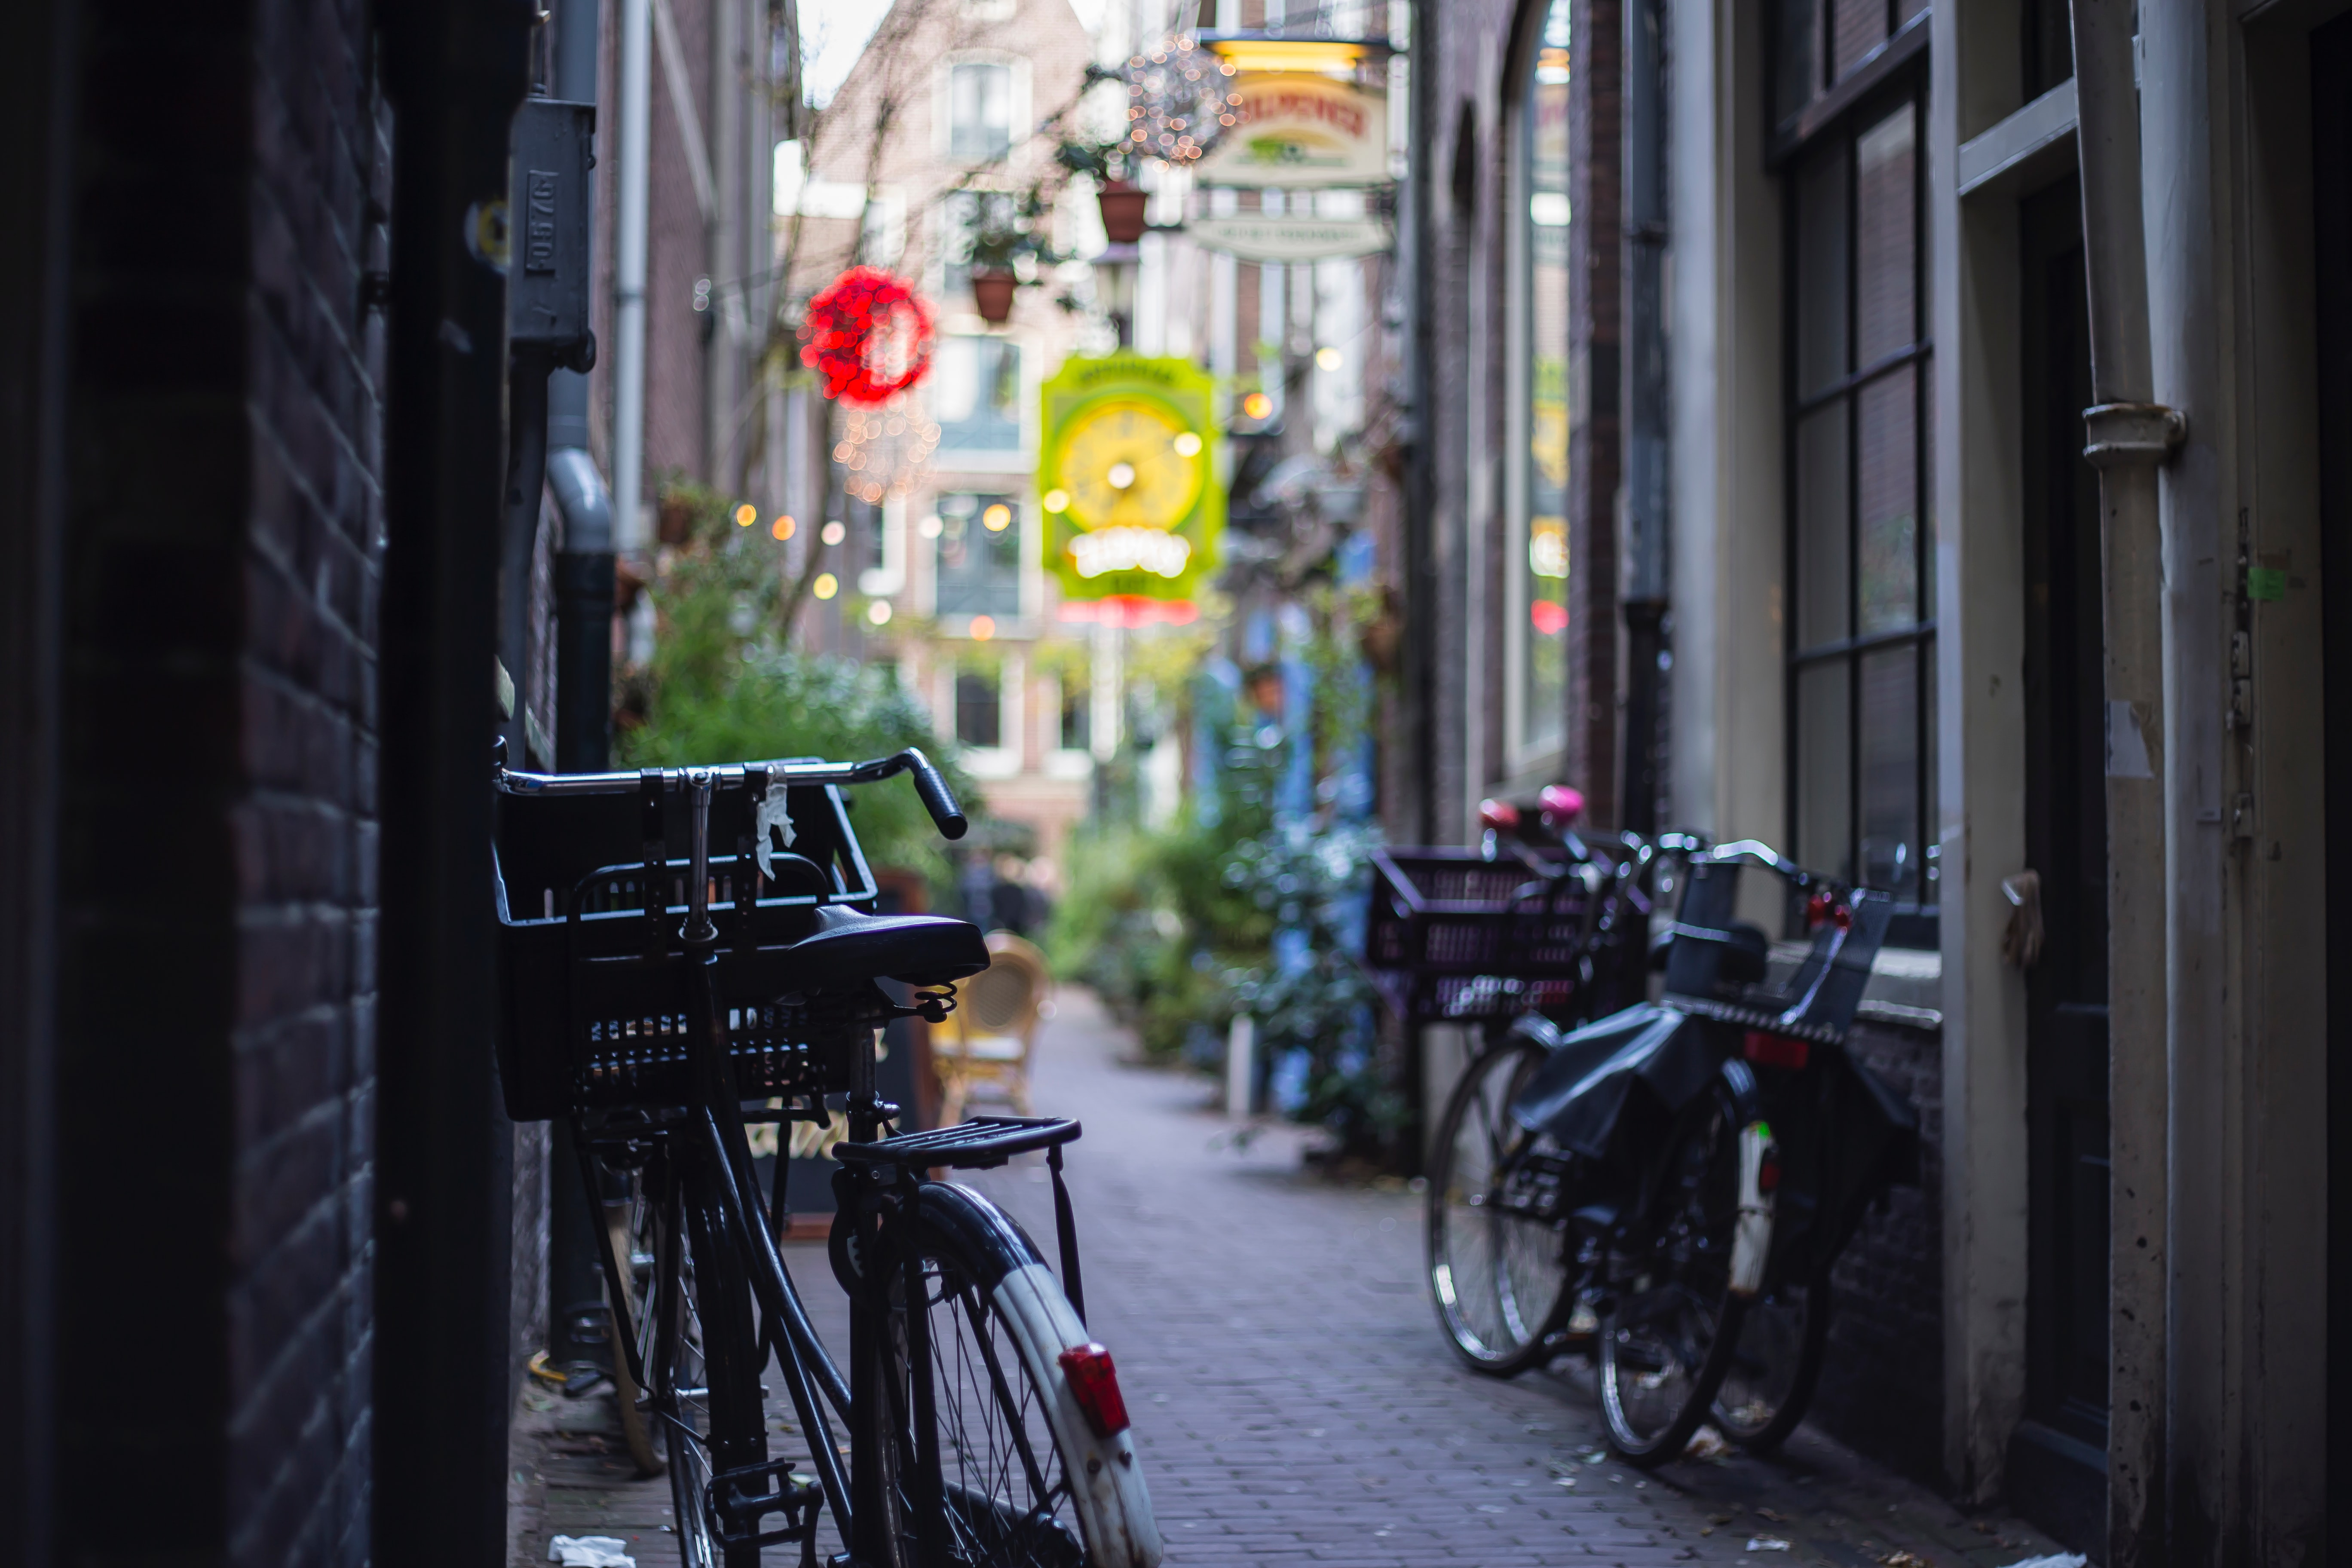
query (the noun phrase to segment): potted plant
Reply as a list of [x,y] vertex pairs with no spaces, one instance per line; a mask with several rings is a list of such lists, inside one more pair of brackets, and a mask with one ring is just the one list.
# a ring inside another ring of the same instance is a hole
[[1124,143],[1117,142],[1098,142],[1067,141],[1056,148],[1056,161],[1073,173],[1089,175],[1097,182],[1098,205],[1107,238],[1111,244],[1132,244],[1139,240],[1148,228],[1149,194],[1126,177],[1130,171],[1129,159]]

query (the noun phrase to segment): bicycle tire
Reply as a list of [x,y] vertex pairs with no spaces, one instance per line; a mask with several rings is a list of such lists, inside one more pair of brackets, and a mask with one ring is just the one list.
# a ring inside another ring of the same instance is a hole
[[1550,1341],[1575,1306],[1563,1229],[1556,1219],[1514,1217],[1498,1201],[1497,1175],[1535,1141],[1508,1116],[1509,1101],[1549,1053],[1536,1041],[1512,1037],[1476,1057],[1454,1087],[1440,1121],[1427,1191],[1427,1263],[1435,1310],[1455,1353],[1473,1370],[1496,1376],[1512,1376],[1548,1358]]
[[1745,1301],[1730,1290],[1730,1255],[1738,1206],[1739,1121],[1737,1108],[1718,1083],[1677,1119],[1658,1170],[1658,1194],[1646,1208],[1653,1216],[1633,1254],[1612,1250],[1600,1346],[1601,1402],[1612,1451],[1638,1468],[1652,1468],[1678,1456],[1708,1414],[1738,1340]]
[[919,1236],[925,1321],[929,1338],[934,1426],[945,1492],[943,1552],[927,1555],[919,1540],[929,1527],[906,1497],[919,1470],[912,1415],[910,1344],[903,1276],[892,1282],[890,1335],[894,1425],[901,1445],[894,1468],[901,1479],[902,1520],[911,1561],[952,1561],[971,1568],[1154,1568],[1163,1552],[1129,1429],[1102,1437],[1090,1429],[1058,1358],[1063,1352],[1089,1344],[1086,1329],[1025,1235],[985,1198],[950,1184],[925,1183]]
[[721,1473],[765,1464],[766,1423],[761,1377],[767,1352],[757,1335],[748,1274],[716,1194],[702,1183],[689,1182],[668,1214],[683,1220],[685,1247],[665,1237],[671,1254],[664,1272],[673,1284],[665,1308],[671,1316],[673,1354],[647,1377],[659,1380],[656,1407],[663,1411],[675,1518],[685,1568],[761,1568],[758,1545],[724,1543],[712,1500],[712,1482]]
[[1712,1402],[1712,1418],[1727,1438],[1750,1451],[1766,1452],[1780,1445],[1803,1420],[1820,1375],[1834,1300],[1825,1270],[1814,1278],[1772,1284],[1745,1308],[1727,1373]]
[[[625,1321],[633,1326],[646,1323],[654,1286],[654,1248],[652,1243],[652,1205],[646,1202],[639,1184],[634,1181],[627,1203],[604,1205],[604,1244],[613,1254],[617,1272],[628,1295]],[[606,1314],[614,1368],[614,1382],[616,1404],[625,1445],[642,1478],[661,1475],[667,1462],[655,1436],[655,1424],[638,1403],[644,1392],[633,1380],[622,1342],[624,1314],[614,1310]]]

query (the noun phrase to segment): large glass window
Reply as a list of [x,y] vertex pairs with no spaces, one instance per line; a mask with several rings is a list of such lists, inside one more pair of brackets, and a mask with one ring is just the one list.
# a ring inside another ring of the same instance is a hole
[[940,428],[940,449],[944,452],[1018,452],[1024,446],[1021,349],[1016,343],[991,337],[947,336],[938,341],[931,377],[933,416]]
[[1020,609],[1021,530],[1018,500],[1011,495],[952,493],[938,497],[936,613],[941,616],[1014,616]]
[[1570,557],[1568,528],[1570,288],[1570,0],[1552,0],[1532,64],[1521,119],[1522,247],[1517,274],[1519,426],[1524,443],[1516,500],[1510,577],[1513,586],[1513,749],[1523,752],[1560,742],[1565,721]]
[[960,744],[972,748],[995,749],[1003,745],[1002,684],[1001,672],[992,668],[960,669],[955,678],[955,734]]
[[974,237],[988,229],[1011,229],[1018,216],[1018,198],[1012,193],[991,191],[952,191],[940,199],[937,213],[940,258],[942,265],[941,293],[943,298],[961,301],[971,286],[971,263]]
[[966,63],[950,67],[949,86],[950,157],[961,162],[980,163],[1005,157],[1011,146],[1013,74],[1010,65],[991,63]]
[[[1923,906],[1935,903],[1932,519],[1928,503],[1929,371],[1924,280],[1924,105],[1916,85],[1865,103],[1811,133],[1785,168],[1791,247],[1791,345],[1788,359],[1791,616],[1789,623],[1791,778],[1796,856],[1801,861]],[[1818,20],[1842,66],[1854,54],[1873,16],[1878,42],[1899,16],[1840,2]]]

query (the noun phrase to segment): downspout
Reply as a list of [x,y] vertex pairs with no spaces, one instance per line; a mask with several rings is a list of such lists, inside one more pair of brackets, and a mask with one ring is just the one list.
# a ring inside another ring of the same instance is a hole
[[1622,826],[1644,835],[1657,831],[1658,723],[1668,585],[1669,418],[1663,284],[1667,212],[1664,161],[1664,0],[1633,0],[1624,7],[1624,260],[1627,293],[1622,610],[1626,625],[1628,666],[1622,780],[1617,814]]
[[648,189],[650,148],[651,0],[620,0],[618,80],[620,125],[617,150],[613,366],[613,492],[615,513],[614,546],[624,552],[645,549],[642,523],[646,361],[646,296],[648,240]]
[[2098,403],[2086,412],[2086,457],[2099,470],[2104,599],[2110,994],[2110,1352],[2107,1561],[2116,1568],[2141,1568],[2162,1562],[2167,1529],[2162,1480],[2167,1432],[2168,1142],[2166,861],[2162,592],[2157,469],[2185,433],[2182,416],[2154,404],[2135,57],[2135,0],[2071,0],[2094,393]]
[[497,635],[496,584],[503,479],[508,302],[504,271],[510,124],[525,89],[533,6],[520,0],[422,0],[379,9],[383,82],[394,107],[381,656],[381,896],[374,1141],[372,1560],[495,1568],[505,1562],[511,1237],[509,1232],[512,1132],[498,1104],[491,1020],[496,990],[489,764],[498,722],[491,678]]
[[1441,0],[1412,0],[1409,88],[1412,138],[1407,185],[1410,242],[1405,250],[1411,303],[1408,379],[1412,406],[1408,480],[1403,533],[1403,590],[1406,640],[1403,689],[1405,772],[1411,779],[1410,841],[1426,844],[1436,840],[1433,700],[1436,671],[1433,521],[1436,494],[1434,469],[1434,308],[1432,149],[1437,134],[1435,55]]
[[2174,0],[2141,0],[2144,203],[2146,206],[2153,394],[2186,420],[2186,437],[2159,474],[2166,753],[2164,763],[2168,1100],[2167,1465],[2164,1482],[2167,1560],[2176,1568],[2242,1561],[2252,1548],[2239,1528],[2245,1507],[2242,1407],[2231,1397],[2241,1342],[2228,1310],[2238,1272],[2231,1252],[2245,1163],[2233,1153],[2231,1053],[2225,1004],[2225,910],[2231,847],[2250,842],[2251,822],[2232,827],[2225,805],[2229,698],[2223,598],[2238,590],[2236,528],[2224,529],[2220,447],[2228,420],[2218,337],[2224,264],[2217,258],[2208,5]]

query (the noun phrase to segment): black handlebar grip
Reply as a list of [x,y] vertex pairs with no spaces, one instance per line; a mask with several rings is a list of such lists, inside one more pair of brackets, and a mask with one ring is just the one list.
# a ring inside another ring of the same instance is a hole
[[910,750],[908,754],[916,789],[922,802],[944,837],[951,840],[961,839],[968,832],[969,824],[946,781],[934,765],[919,751]]

